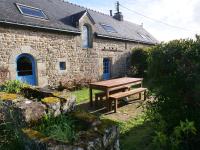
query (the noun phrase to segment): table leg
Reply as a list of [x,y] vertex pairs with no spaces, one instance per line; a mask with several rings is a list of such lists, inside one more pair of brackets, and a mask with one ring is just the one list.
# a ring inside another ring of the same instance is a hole
[[117,112],[118,104],[118,99],[115,99],[115,105],[114,112],[116,113]]
[[106,90],[106,100],[107,106],[107,110],[110,111],[110,107],[109,96],[109,90]]
[[93,99],[92,88],[90,86],[89,90],[90,100],[90,105],[92,108],[93,104]]
[[141,100],[141,93],[139,93],[139,100]]

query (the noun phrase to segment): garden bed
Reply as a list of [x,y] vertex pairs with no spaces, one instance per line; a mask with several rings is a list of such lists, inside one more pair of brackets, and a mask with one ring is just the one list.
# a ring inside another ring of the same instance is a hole
[[30,128],[23,129],[25,136],[24,140],[26,144],[25,145],[30,148],[41,149],[65,149],[69,150],[74,149],[72,150],[84,149],[107,150],[105,149],[112,150],[119,150],[119,131],[117,127],[112,125],[109,121],[101,120],[97,117],[87,113],[83,111],[76,111],[67,115],[61,116],[54,118],[46,118],[39,124]]
[[[33,87],[27,86],[22,85],[16,81],[11,82],[7,82],[9,83],[1,89],[0,94],[0,118],[4,124],[2,127],[1,135],[5,135],[3,140],[7,142],[5,147],[12,146],[13,142],[17,142],[14,140],[20,140],[23,149],[39,149],[43,150],[48,149],[64,149],[71,150],[69,149],[78,150],[86,149],[107,150],[119,150],[119,132],[117,126],[112,125],[110,122],[103,120],[84,111],[75,110],[76,97],[70,94],[65,91],[61,92],[56,91],[52,92],[47,92]],[[12,136],[13,141],[9,141],[11,132],[14,132],[13,137]],[[0,148],[2,147],[0,142]],[[10,127],[7,129],[8,125]]]

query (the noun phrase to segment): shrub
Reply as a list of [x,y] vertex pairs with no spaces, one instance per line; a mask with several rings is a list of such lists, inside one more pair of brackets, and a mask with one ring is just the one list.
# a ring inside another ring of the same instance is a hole
[[[18,120],[16,117],[16,113],[15,115],[13,109],[15,108],[11,105],[8,106],[7,104],[2,101],[0,101],[0,149],[4,150],[8,149],[12,150],[19,149],[24,149],[22,138],[21,128],[19,124]],[[5,110],[3,110],[3,107],[5,107]]]
[[21,81],[15,80],[9,80],[11,81],[7,81],[1,86],[1,90],[8,93],[20,93],[23,88],[29,86],[25,84],[20,82]]
[[73,142],[76,138],[74,123],[74,121],[71,117],[62,115],[59,116],[55,118],[47,116],[45,117],[40,125],[35,127],[38,131],[49,137],[62,142]]
[[170,149],[174,150],[183,149],[183,150],[188,149],[194,149],[193,145],[191,143],[193,142],[189,142],[187,141],[194,140],[196,133],[196,129],[194,125],[194,122],[188,121],[186,118],[186,121],[180,121],[180,123],[178,126],[174,128],[172,133],[169,135],[168,135],[162,131],[156,131],[156,135],[154,136],[153,143],[156,149],[160,149],[161,150],[166,149],[166,150]]
[[148,49],[146,48],[136,48],[134,49],[133,50],[131,57],[131,66],[129,72],[129,73],[131,76],[140,77],[144,77],[146,73],[148,64],[147,58],[148,60]]
[[[172,41],[168,43],[163,43],[152,48],[149,59],[148,76],[150,89],[154,93],[155,97],[155,101],[150,104],[149,111],[153,117],[155,121],[161,120],[166,123],[163,132],[167,135],[171,135],[174,130],[174,128],[178,126],[181,120],[185,120],[187,119],[194,122],[194,125],[199,125],[200,123],[200,74],[200,39],[197,35],[197,40],[178,40]],[[193,145],[198,145],[198,140],[200,140],[200,135],[197,134],[196,140],[192,141],[186,138],[188,142],[195,144]],[[200,126],[194,126],[197,128],[197,132],[199,133]]]

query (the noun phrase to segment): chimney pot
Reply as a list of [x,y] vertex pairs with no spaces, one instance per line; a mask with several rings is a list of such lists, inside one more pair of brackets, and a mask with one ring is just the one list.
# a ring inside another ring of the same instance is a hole
[[111,9],[110,12],[110,16],[113,16],[112,11]]

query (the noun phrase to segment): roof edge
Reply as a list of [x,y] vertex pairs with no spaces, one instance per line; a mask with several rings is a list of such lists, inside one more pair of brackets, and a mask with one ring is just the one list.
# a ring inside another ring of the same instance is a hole
[[125,41],[135,42],[140,43],[152,45],[156,45],[158,43],[154,43],[152,42],[153,43],[142,41],[137,40],[126,38],[118,37],[114,36],[110,36],[96,33],[97,36],[100,37],[114,39]]
[[82,33],[79,31],[75,31],[63,29],[56,28],[50,27],[46,27],[37,25],[27,24],[15,22],[3,20],[0,20],[0,23],[2,23],[6,24],[19,26],[30,27],[34,28],[43,29],[57,31],[71,33],[78,34]]

